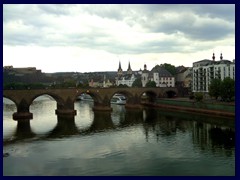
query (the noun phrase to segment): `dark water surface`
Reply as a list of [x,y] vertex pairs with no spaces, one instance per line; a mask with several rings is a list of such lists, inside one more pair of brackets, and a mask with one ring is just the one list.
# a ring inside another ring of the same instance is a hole
[[126,110],[124,106],[116,105],[112,105],[113,112],[109,113],[97,112],[92,112],[93,102],[75,102],[75,108],[77,112],[75,119],[71,118],[58,118],[55,114],[56,102],[42,96],[34,101],[33,105],[31,105],[30,110],[33,114],[33,119],[29,122],[18,124],[17,121],[12,120],[12,114],[16,111],[16,107],[8,100],[4,98],[3,124],[3,142],[4,140],[3,153],[7,156],[3,158],[3,175],[61,175],[65,176],[70,175],[130,175],[187,176],[191,175],[196,176],[231,176],[235,175],[235,127],[234,119],[223,118],[214,116],[204,116],[196,114],[182,113],[156,109],[134,110]]

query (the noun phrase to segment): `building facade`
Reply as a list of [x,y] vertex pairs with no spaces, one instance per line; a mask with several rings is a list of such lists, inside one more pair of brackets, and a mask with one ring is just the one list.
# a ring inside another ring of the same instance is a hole
[[193,68],[192,73],[193,71],[192,78],[192,91],[195,92],[204,92],[208,93],[209,86],[211,82],[211,80],[218,78],[222,80],[223,80],[227,77],[229,77],[234,80],[235,80],[235,60],[231,61],[223,59],[222,53],[221,53],[219,61],[215,61],[215,56],[213,52],[212,60],[205,59],[200,61],[194,62],[193,64]]
[[116,85],[119,86],[120,84],[125,85],[129,86],[127,87],[132,87],[133,82],[136,80],[136,77],[133,72],[131,68],[130,62],[129,62],[127,71],[124,75],[124,73],[121,67],[121,62],[119,62],[119,66],[116,79]]
[[164,68],[160,66],[151,71],[148,71],[147,68],[146,63],[144,66],[144,70],[142,71],[141,80],[142,78],[142,83],[143,87],[146,87],[147,82],[150,81],[155,81],[156,85],[156,87],[175,87],[175,77]]

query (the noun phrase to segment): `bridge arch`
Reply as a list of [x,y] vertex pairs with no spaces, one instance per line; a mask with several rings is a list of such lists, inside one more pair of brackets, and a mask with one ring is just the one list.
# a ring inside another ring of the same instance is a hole
[[173,90],[167,90],[165,91],[164,91],[162,96],[168,98],[172,98],[176,96],[177,94],[177,92]]
[[16,106],[16,108],[18,104],[17,101],[13,98],[12,98],[9,96],[3,95],[3,98],[5,98],[12,101]]
[[127,100],[133,97],[134,96],[128,89],[128,91],[123,89],[122,90],[118,90],[113,92],[113,93],[110,94],[110,99],[116,94],[121,94],[125,96]]
[[145,102],[151,102],[151,103],[155,102],[157,98],[159,95],[158,93],[153,90],[146,90],[148,89],[144,90],[140,93],[139,99],[140,99]]
[[99,103],[103,100],[102,99],[100,95],[98,95],[98,91],[94,92],[95,91],[85,90],[84,91],[80,91],[76,93],[75,97],[75,101],[80,95],[85,94],[87,94],[91,96],[93,99],[94,103],[97,102],[95,103]]
[[54,99],[57,103],[58,104],[64,104],[64,100],[58,95],[53,93],[47,92],[44,92],[36,94],[30,98],[30,106],[33,102],[33,101],[39,97],[46,95],[47,95]]

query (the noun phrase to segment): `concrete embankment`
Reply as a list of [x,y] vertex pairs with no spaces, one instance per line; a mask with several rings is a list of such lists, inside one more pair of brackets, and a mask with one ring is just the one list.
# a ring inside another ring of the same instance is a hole
[[179,99],[175,98],[177,99],[158,99],[156,103],[152,104],[146,103],[142,103],[145,105],[154,107],[159,108],[166,109],[170,109],[180,111],[191,112],[205,114],[209,114],[213,115],[231,117],[235,117],[235,105],[234,103],[230,103],[210,102],[196,102],[193,100],[183,99]]

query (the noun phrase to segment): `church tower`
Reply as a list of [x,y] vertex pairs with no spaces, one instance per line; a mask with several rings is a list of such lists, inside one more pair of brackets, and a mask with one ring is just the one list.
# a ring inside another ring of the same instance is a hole
[[213,61],[215,61],[215,56],[214,52],[212,57]]
[[132,70],[130,64],[130,63],[129,61],[127,72],[127,74],[132,74]]
[[122,76],[123,74],[123,72],[121,66],[121,62],[119,60],[119,66],[117,74],[118,76]]

